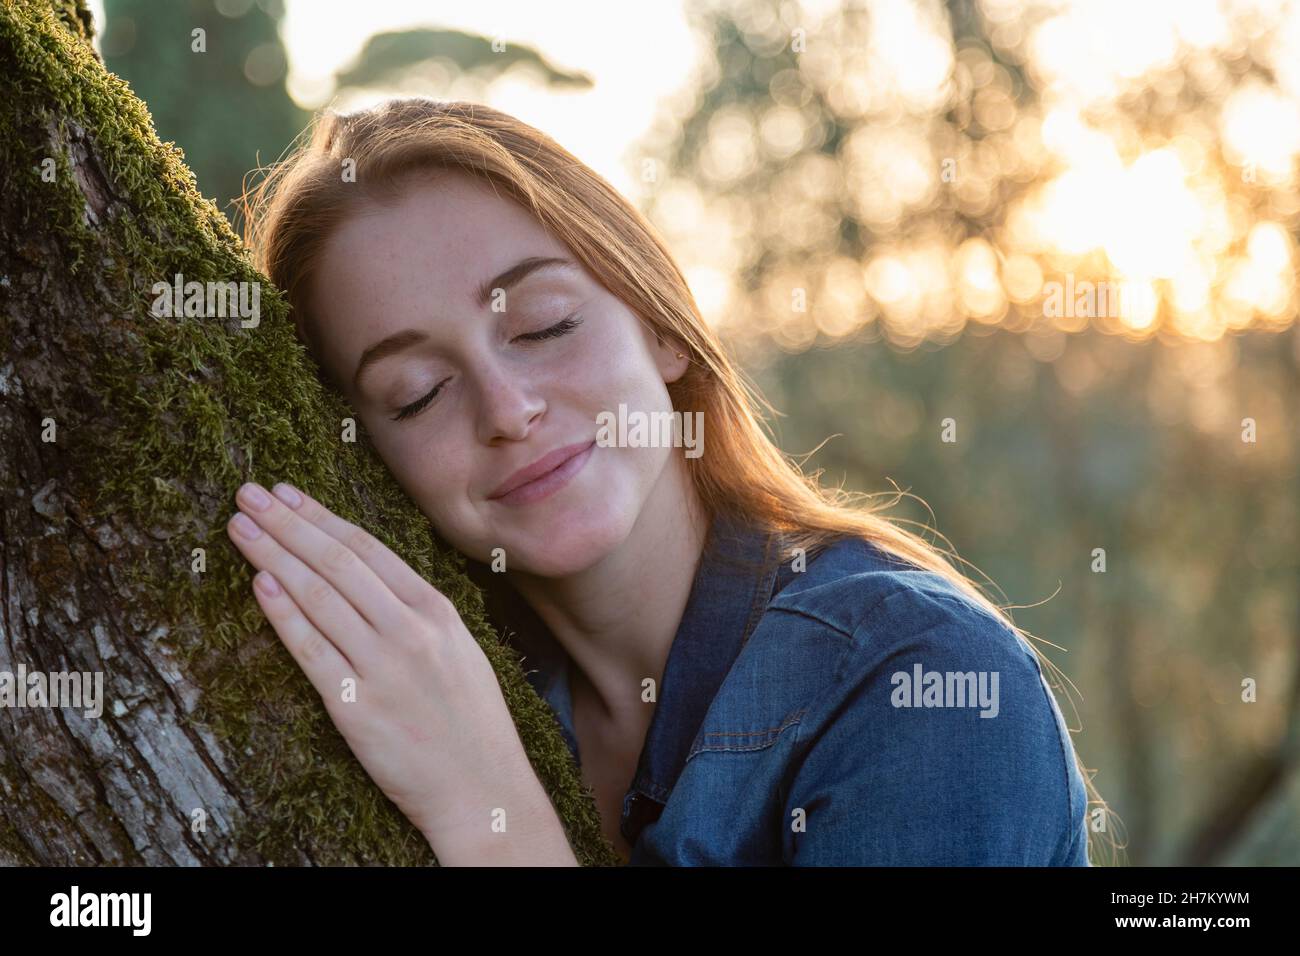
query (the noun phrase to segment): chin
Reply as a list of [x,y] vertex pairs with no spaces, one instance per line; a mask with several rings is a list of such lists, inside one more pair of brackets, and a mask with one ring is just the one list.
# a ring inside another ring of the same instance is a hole
[[583,571],[595,564],[627,539],[636,522],[636,511],[617,494],[595,500],[588,498],[546,508],[552,502],[538,502],[536,511],[510,528],[502,528],[501,537],[505,544],[508,567],[544,577],[563,577]]

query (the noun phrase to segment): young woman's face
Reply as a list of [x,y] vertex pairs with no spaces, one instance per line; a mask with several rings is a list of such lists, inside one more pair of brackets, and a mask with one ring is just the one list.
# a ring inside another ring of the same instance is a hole
[[[673,410],[667,388],[687,367],[671,340],[662,345],[629,308],[605,288],[524,209],[467,174],[447,171],[435,179],[412,179],[393,204],[370,203],[332,232],[310,288],[320,359],[340,383],[394,477],[447,541],[477,561],[491,562],[496,548],[504,549],[507,569],[555,577],[584,569],[626,538],[663,475],[673,447],[602,447],[595,444],[600,412]],[[557,487],[532,485],[511,496],[499,494],[517,472],[560,450],[592,445],[550,479],[572,473]],[[516,271],[524,260],[553,258],[572,263]]]

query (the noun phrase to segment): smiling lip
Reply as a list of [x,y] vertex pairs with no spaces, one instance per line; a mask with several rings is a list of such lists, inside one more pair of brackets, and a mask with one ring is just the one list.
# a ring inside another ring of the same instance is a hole
[[549,453],[528,466],[514,473],[494,491],[488,495],[489,500],[501,499],[524,486],[556,470],[567,462],[594,445],[594,440],[567,445]]

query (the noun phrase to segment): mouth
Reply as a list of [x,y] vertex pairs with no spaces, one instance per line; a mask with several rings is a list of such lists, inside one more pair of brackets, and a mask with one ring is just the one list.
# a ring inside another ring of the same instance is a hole
[[487,498],[504,504],[521,504],[533,502],[549,496],[561,488],[584,467],[596,443],[593,439],[587,442],[567,446],[549,454],[528,467],[517,472]]

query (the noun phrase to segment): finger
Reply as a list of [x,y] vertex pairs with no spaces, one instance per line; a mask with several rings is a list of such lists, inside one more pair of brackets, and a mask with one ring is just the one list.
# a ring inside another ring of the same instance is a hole
[[309,621],[289,595],[270,572],[260,571],[254,576],[254,593],[264,613],[287,649],[323,698],[330,699],[339,692],[345,678],[357,676],[355,668],[345,655]]
[[245,483],[236,495],[242,509],[283,547],[336,589],[378,633],[391,635],[409,628],[409,611],[390,589],[351,548],[320,529],[255,483]]
[[226,526],[232,540],[248,560],[261,571],[269,571],[312,623],[358,669],[364,669],[374,653],[379,639],[371,627],[343,595],[327,581],[286,549],[242,512],[237,512]]
[[279,483],[272,490],[275,495],[305,519],[348,547],[387,585],[394,595],[411,607],[420,606],[428,592],[436,589],[372,534],[337,515],[306,493],[286,483]]

